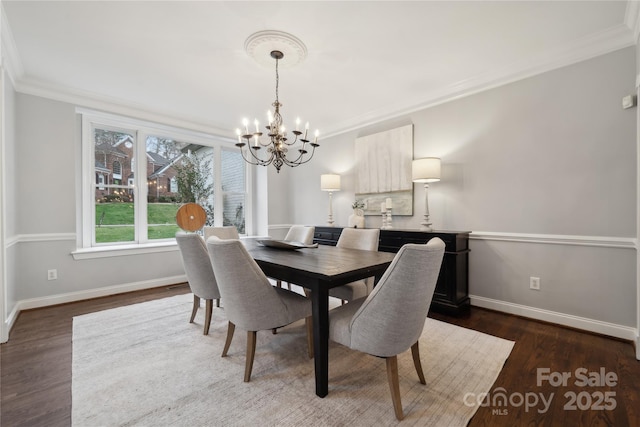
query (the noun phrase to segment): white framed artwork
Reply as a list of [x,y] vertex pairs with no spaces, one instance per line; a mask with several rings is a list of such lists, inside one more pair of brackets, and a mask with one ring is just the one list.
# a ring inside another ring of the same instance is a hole
[[383,203],[389,198],[391,199],[393,215],[413,215],[413,183],[411,177],[411,167],[413,156],[413,125],[407,125],[398,128],[362,137],[357,138],[355,142],[356,174],[356,199],[364,201],[364,215],[380,215]]

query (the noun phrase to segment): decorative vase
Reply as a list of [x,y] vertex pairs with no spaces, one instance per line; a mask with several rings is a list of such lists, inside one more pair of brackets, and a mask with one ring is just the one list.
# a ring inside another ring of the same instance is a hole
[[362,209],[353,209],[353,213],[348,217],[348,227],[353,228],[364,228],[365,224],[365,222],[364,213]]

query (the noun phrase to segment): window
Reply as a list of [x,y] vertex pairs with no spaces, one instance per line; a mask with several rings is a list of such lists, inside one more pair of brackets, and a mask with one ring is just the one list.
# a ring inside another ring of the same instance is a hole
[[[239,152],[212,137],[107,114],[82,111],[83,168],[82,229],[79,245],[85,249],[121,245],[146,245],[156,242],[173,242],[178,228],[175,218],[178,209],[184,202],[196,202],[206,208],[208,225],[236,225],[241,234],[246,234],[245,215],[247,192],[246,166]],[[216,180],[215,171],[221,171]],[[147,160],[135,162],[135,158]]]
[[242,235],[245,231],[245,199],[246,195],[245,190],[245,182],[244,161],[241,155],[238,151],[231,151],[224,149],[222,151],[221,171],[223,200],[223,225],[234,225]]
[[122,167],[120,162],[118,161],[114,161],[113,164],[113,169],[112,167],[114,179],[119,180],[123,179],[122,178]]

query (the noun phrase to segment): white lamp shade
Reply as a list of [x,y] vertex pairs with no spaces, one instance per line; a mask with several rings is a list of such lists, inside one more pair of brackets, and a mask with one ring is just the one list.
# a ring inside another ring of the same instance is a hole
[[339,191],[341,186],[340,175],[334,174],[322,174],[321,177],[321,191]]
[[412,161],[412,182],[422,182],[427,183],[440,181],[441,173],[441,162],[440,158],[429,157],[427,158],[417,159]]

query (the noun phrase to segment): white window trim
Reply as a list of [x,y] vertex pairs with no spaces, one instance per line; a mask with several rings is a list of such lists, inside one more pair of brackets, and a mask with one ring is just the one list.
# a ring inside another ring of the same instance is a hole
[[[249,186],[249,180],[251,176],[249,170],[252,169],[245,164],[245,190],[244,194],[245,196],[244,207],[245,229],[245,234],[250,235],[248,224],[253,223],[250,219],[250,212],[252,212],[252,207],[250,194],[247,189]],[[232,191],[223,191],[220,185],[220,201],[220,206],[223,206],[224,195],[242,194],[243,193]],[[217,215],[215,221],[215,226],[223,226],[223,215],[220,215],[219,225]],[[217,170],[216,177],[216,182],[222,183],[221,170]],[[221,158],[221,153],[223,150],[230,151],[237,151],[222,146],[218,154]]]
[[[75,111],[81,118],[81,155],[80,178],[79,216],[77,238],[77,249],[71,253],[75,259],[86,259],[163,251],[176,249],[175,239],[146,240],[146,213],[147,185],[135,189],[135,199],[141,208],[136,209],[136,243],[128,242],[100,245],[94,245],[94,232],[93,223],[95,216],[94,196],[95,192],[94,157],[93,153],[94,145],[92,130],[95,125],[108,129],[129,130],[135,135],[138,142],[134,158],[146,158],[146,136],[168,137],[214,148],[214,159],[219,159],[222,148],[234,151],[233,138],[226,139],[213,135],[98,111],[79,107]],[[253,192],[252,187],[253,166],[245,165],[246,178],[245,182],[246,192],[245,230],[247,235],[253,234],[252,207]],[[215,169],[215,206],[222,206],[221,169],[217,164]],[[135,176],[146,176],[146,163],[135,165]],[[222,215],[215,215],[215,225],[222,225]],[[144,233],[143,239],[140,239],[139,233]]]

